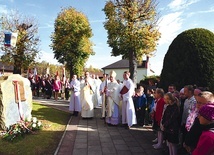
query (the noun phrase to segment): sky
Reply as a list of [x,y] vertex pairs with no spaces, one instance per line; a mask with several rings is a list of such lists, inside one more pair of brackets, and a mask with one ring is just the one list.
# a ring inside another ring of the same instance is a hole
[[[121,56],[115,57],[111,57],[111,49],[107,43],[107,32],[104,28],[103,22],[105,21],[105,13],[101,10],[105,7],[106,0],[38,0],[0,0],[0,14],[4,13],[5,14],[10,13],[11,10],[18,10],[20,14],[25,15],[29,17],[33,17],[37,20],[38,24],[39,32],[38,34],[41,40],[41,46],[40,44],[41,54],[41,60],[55,64],[58,62],[54,59],[54,55],[52,50],[49,45],[51,44],[50,36],[54,31],[54,22],[60,12],[62,8],[71,7],[75,8],[76,10],[84,13],[87,17],[89,21],[90,25],[92,29],[93,36],[91,40],[94,44],[93,49],[96,54],[90,57],[86,65],[87,67],[91,66],[95,68],[102,68],[119,60],[121,60]],[[158,43],[155,53],[154,57],[150,58],[150,65],[151,69],[155,72],[155,75],[159,75],[162,69],[164,57],[170,45],[177,35],[181,33],[186,30],[196,28],[204,28],[214,32],[214,0],[156,0],[157,4],[157,10],[159,17],[158,28],[161,33],[161,37]]]

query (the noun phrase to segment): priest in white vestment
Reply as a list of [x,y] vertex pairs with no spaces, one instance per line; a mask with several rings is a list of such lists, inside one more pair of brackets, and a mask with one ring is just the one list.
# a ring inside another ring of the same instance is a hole
[[80,93],[80,99],[82,107],[81,116],[84,118],[90,118],[94,117],[94,108],[93,99],[92,99],[94,92],[95,94],[95,89],[93,84],[93,80],[90,76],[89,72],[87,70],[85,73],[85,79],[83,83],[82,81],[82,85]]
[[122,89],[126,87],[128,91],[124,93],[125,92],[119,92],[121,93],[122,103],[122,124],[127,124],[128,126],[128,130],[132,125],[137,123],[136,118],[135,110],[133,101],[132,97],[134,94],[135,87],[134,84],[130,78],[129,79],[130,73],[127,71],[125,71],[123,75],[124,80],[123,83]]
[[97,89],[96,85],[97,87],[96,83],[97,81],[95,77],[95,73],[94,75],[93,73],[91,77],[93,82],[92,83],[93,86],[91,87],[94,87],[94,92],[92,96],[92,101],[94,105],[94,108],[98,107],[97,106],[98,101],[97,100],[96,88]]
[[75,116],[78,116],[78,114],[81,110],[80,95],[80,82],[77,78],[77,75],[73,75],[72,81],[70,83],[71,94],[70,98],[69,111],[73,112],[74,117]]
[[115,79],[116,75],[115,71],[111,71],[109,75],[110,77],[110,81],[107,85],[106,89],[105,90],[107,98],[106,113],[106,123],[109,125],[118,125],[119,123],[119,105],[120,99],[118,93],[119,95],[120,88],[119,90],[119,85]]
[[106,96],[104,91],[107,86],[108,82],[109,84],[108,75],[107,74],[103,74],[103,81],[100,85],[100,90],[99,88],[100,92],[102,105],[101,112],[101,118],[104,119],[105,117],[106,107],[106,103],[105,99],[106,101]]
[[97,103],[97,107],[103,106],[102,105],[102,101],[100,91],[100,86],[102,82],[97,74],[96,79],[96,91]]

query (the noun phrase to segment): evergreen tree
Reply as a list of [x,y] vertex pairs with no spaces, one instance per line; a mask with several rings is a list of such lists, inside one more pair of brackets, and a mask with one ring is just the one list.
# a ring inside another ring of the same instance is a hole
[[191,84],[195,84],[202,87],[209,87],[212,91],[214,88],[214,35],[211,31],[201,28],[194,28],[196,29],[191,29],[183,32],[176,37],[171,44],[165,56],[161,76],[160,86],[167,89],[168,85],[174,83],[180,90],[184,85]]

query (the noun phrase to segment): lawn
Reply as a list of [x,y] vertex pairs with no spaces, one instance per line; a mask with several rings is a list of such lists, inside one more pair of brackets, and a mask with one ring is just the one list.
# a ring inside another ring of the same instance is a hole
[[37,117],[37,119],[41,121],[43,126],[42,130],[37,131],[35,134],[27,134],[24,138],[14,142],[8,142],[2,139],[0,139],[0,154],[3,155],[53,155],[57,147],[62,136],[66,126],[69,119],[69,114],[65,112],[51,108],[47,106],[42,105],[35,103],[33,103],[33,107],[32,114],[33,117]]

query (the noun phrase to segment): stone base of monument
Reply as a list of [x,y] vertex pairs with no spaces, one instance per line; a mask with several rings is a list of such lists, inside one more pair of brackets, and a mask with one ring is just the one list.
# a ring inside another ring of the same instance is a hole
[[22,120],[30,120],[32,116],[31,114],[32,108],[32,93],[30,85],[30,81],[26,78],[25,78],[18,74],[12,74],[6,78],[0,79],[0,130],[6,130],[9,126],[18,122]]

